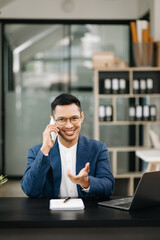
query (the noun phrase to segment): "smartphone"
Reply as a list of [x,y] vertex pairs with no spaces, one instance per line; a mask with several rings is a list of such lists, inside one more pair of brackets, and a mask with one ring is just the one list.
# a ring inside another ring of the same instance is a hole
[[[52,132],[51,132],[50,136],[51,134],[51,138],[55,143],[56,138],[58,135],[58,133],[55,133],[54,131]],[[52,124],[50,125],[55,124],[55,122],[53,116],[52,116],[49,124]]]

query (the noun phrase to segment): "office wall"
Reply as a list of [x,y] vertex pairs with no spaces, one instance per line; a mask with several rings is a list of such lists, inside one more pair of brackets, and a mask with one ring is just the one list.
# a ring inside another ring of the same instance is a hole
[[66,1],[73,2],[73,11],[68,13],[63,10],[63,6],[64,0],[25,0],[15,0],[9,1],[8,5],[6,0],[6,6],[2,7],[1,10],[0,18],[23,18],[31,19],[29,18],[36,19],[129,19],[137,17],[137,2],[140,0],[81,0],[65,0]]
[[[158,25],[160,18],[159,12],[160,6],[160,0],[45,0],[7,0],[0,3],[0,19],[10,18],[21,19],[135,19],[142,16],[149,10],[151,15],[151,34],[155,41],[160,40],[160,30]],[[73,6],[71,6],[72,11],[66,12],[64,9],[64,5],[62,4],[66,1],[73,3]]]
[[138,8],[137,6],[138,13],[137,11],[138,16],[143,16],[148,10],[152,9],[153,4],[154,0],[139,0],[138,3]]
[[152,18],[153,17],[152,21],[153,25],[153,36],[155,41],[160,41],[160,29],[159,25],[160,21],[160,16],[159,12],[160,8],[160,0],[154,0],[153,5],[153,14]]
[[160,41],[160,27],[159,29],[160,16],[159,12],[160,6],[160,0],[139,0],[138,5],[138,16],[142,16],[148,11],[150,11],[151,27],[151,35],[154,39],[154,41]]

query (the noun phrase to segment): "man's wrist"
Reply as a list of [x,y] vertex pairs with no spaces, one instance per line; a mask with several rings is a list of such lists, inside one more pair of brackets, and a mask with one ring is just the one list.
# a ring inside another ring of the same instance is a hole
[[88,189],[90,186],[89,177],[88,180],[83,184],[80,186],[84,189]]
[[46,156],[50,155],[49,154],[50,149],[46,147],[44,147],[42,146],[40,150],[41,150],[42,153]]
[[89,187],[82,187],[82,186],[80,187],[84,190],[89,190],[90,188],[90,184]]
[[85,188],[81,187],[83,192],[88,193],[90,190],[90,186],[87,188]]

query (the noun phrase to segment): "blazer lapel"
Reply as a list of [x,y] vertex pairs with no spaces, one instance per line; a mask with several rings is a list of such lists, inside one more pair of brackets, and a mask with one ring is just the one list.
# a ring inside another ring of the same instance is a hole
[[51,150],[50,151],[50,163],[53,171],[53,175],[54,189],[54,197],[57,198],[58,198],[59,191],[60,187],[61,179],[61,162],[59,150],[58,143],[57,139],[55,143],[55,144]]
[[[85,166],[85,165],[89,160],[89,149],[88,147],[84,142],[83,136],[79,135],[79,138],[77,148],[76,163],[76,176]],[[81,189],[79,185],[77,185],[78,194],[79,196],[83,195],[81,193]]]

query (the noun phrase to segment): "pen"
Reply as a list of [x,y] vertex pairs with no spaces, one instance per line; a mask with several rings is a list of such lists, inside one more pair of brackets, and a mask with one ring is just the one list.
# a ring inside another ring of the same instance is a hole
[[70,198],[71,197],[67,197],[63,202],[64,203],[66,203]]

